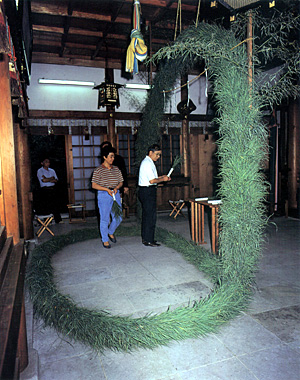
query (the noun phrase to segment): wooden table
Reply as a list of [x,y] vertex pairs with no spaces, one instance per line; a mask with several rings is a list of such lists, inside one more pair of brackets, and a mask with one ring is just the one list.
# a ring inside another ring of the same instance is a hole
[[206,200],[201,200],[189,199],[191,206],[191,220],[192,240],[197,244],[207,244],[204,240],[204,211],[205,207],[209,207],[211,209],[212,221],[212,240],[211,238],[212,252],[217,254],[218,248],[219,225],[218,220],[218,212],[220,203],[211,203]]

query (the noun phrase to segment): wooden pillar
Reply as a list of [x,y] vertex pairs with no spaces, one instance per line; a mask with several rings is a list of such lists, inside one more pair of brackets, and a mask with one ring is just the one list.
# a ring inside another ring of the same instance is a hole
[[72,142],[72,136],[70,135],[66,135],[65,138],[65,143],[66,161],[67,177],[68,197],[68,201],[70,204],[75,203],[74,179],[73,159]]
[[300,163],[300,136],[299,113],[299,99],[290,101],[289,110],[288,140],[288,166],[289,170],[288,175],[288,199],[289,209],[297,209],[297,186],[298,188],[297,180],[299,183]]
[[[152,24],[150,21],[148,25],[149,29],[149,52],[148,54],[150,59],[152,57]],[[153,71],[153,65],[151,60],[150,60],[149,67],[150,71],[148,81],[149,84],[152,85],[153,81],[152,75]]]
[[18,185],[17,190],[19,202],[20,220],[20,236],[27,240],[33,238],[32,207],[32,197],[30,180],[31,176],[31,162],[29,150],[28,138],[27,134],[25,130],[20,128],[19,124],[14,124],[14,131],[16,146],[16,157],[17,181]]
[[[117,137],[115,131],[115,120],[114,116],[115,108],[114,106],[107,106],[107,112],[109,113],[108,126],[108,141],[110,141],[113,147],[117,147]],[[114,83],[114,70],[110,68],[105,68],[105,79],[107,82]]]
[[0,216],[1,224],[6,226],[7,234],[13,236],[14,245],[18,243],[20,239],[18,213],[18,208],[16,182],[15,146],[14,141],[11,100],[10,85],[10,80],[8,64],[8,57],[4,54],[0,54],[0,87],[1,91],[0,114],[0,133],[1,137],[0,142],[0,151],[1,171],[0,175],[1,179],[0,210]]
[[[189,130],[188,119],[184,119],[182,122],[182,137],[183,145],[182,149],[183,155],[183,171],[184,177],[189,177],[190,175],[190,164],[189,143]],[[188,186],[184,186],[184,199],[188,199],[190,196],[190,190]]]
[[[189,122],[187,117],[185,117],[182,122],[182,147],[183,165],[182,165],[184,177],[189,177],[190,175],[190,160],[189,139]],[[181,88],[181,100],[186,100],[188,96],[187,87],[188,86],[185,86]],[[184,189],[184,199],[188,199],[190,196],[190,191],[189,187],[185,186]],[[185,76],[181,78],[181,85],[186,84],[189,77]]]
[[[108,127],[108,141],[110,141],[113,147],[117,147],[117,137],[115,131],[115,123],[114,112],[114,107],[108,106],[107,107],[107,111],[109,112]],[[112,108],[113,110],[111,110]]]

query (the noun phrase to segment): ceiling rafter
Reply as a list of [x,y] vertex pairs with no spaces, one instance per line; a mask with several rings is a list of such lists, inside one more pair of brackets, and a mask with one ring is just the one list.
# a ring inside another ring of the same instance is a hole
[[[103,59],[105,56],[109,65],[110,60],[115,66],[116,52],[119,56],[119,66],[124,65],[126,53],[130,39],[130,32],[132,28],[133,0],[31,0],[33,35],[33,53],[38,52],[38,54],[33,54],[33,62],[40,62],[48,54],[48,61],[63,62],[70,64],[78,61],[78,56],[85,61],[85,65],[103,65]],[[141,23],[142,31],[146,44],[150,44],[150,30],[151,32],[151,53],[153,54],[160,48],[173,41],[178,0],[140,0],[141,8]],[[181,0],[182,16],[182,30],[193,24],[196,20],[198,0]],[[201,10],[202,18],[212,19],[220,16],[221,6],[214,10],[210,9],[210,0],[201,0]]]
[[96,58],[104,42],[107,35],[112,28],[112,26],[115,22],[126,0],[123,0],[121,4],[119,6],[116,11],[112,13],[111,22],[112,23],[107,24],[107,25],[103,33],[103,35],[98,42],[95,51],[92,55],[91,58],[92,60]]
[[70,26],[70,20],[72,16],[74,5],[73,1],[71,0],[69,0],[68,7],[68,14],[69,15],[65,16],[64,27],[64,32],[62,36],[61,43],[61,48],[59,54],[60,57],[62,57],[64,52],[65,46],[68,36],[68,34]]

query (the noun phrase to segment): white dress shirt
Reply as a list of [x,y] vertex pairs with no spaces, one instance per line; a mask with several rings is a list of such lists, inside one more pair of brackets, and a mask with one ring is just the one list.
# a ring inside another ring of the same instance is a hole
[[152,180],[156,178],[158,178],[156,167],[153,160],[147,155],[141,163],[139,171],[139,178],[138,185],[141,186],[147,186],[147,187],[156,185],[156,183],[152,184],[151,185],[150,180]]
[[51,187],[55,185],[55,183],[49,182],[44,182],[42,181],[43,177],[48,178],[54,177],[57,181],[58,179],[58,178],[54,169],[50,168],[48,168],[48,170],[43,167],[41,167],[37,172],[37,176],[39,180],[41,188],[42,187]]

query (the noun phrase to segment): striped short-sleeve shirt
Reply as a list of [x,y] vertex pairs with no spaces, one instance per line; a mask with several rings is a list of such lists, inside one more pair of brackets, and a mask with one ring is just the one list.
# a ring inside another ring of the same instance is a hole
[[101,165],[93,171],[92,182],[93,182],[101,186],[108,188],[114,188],[121,182],[123,182],[123,177],[121,172],[118,167],[114,166],[113,166],[109,169],[102,165]]

